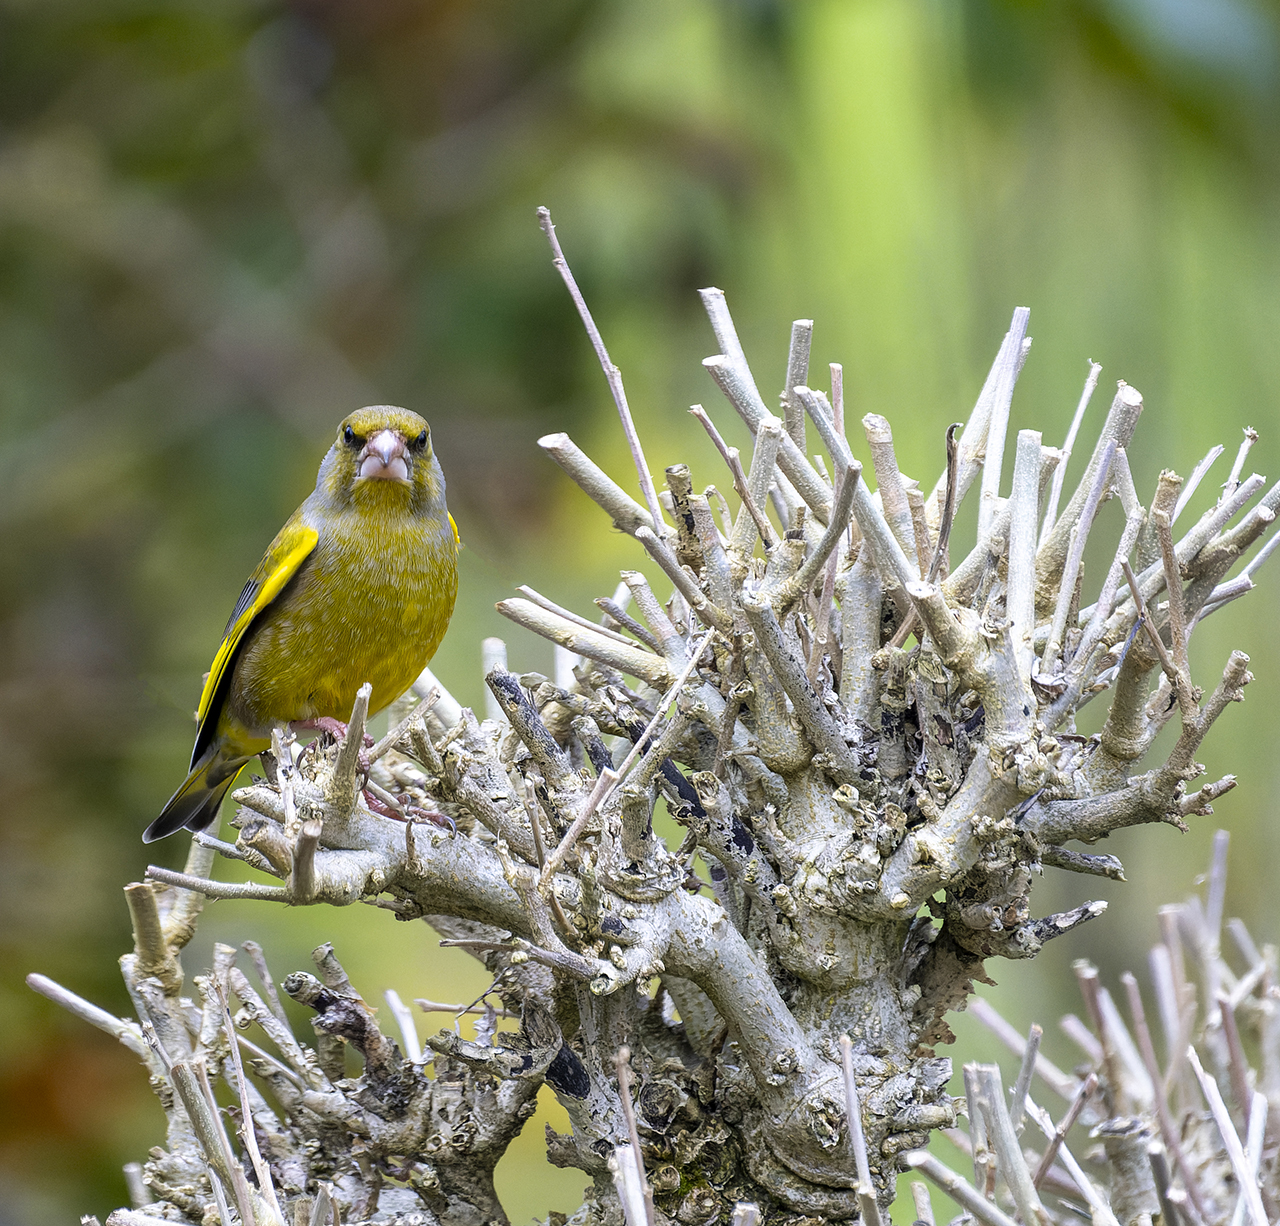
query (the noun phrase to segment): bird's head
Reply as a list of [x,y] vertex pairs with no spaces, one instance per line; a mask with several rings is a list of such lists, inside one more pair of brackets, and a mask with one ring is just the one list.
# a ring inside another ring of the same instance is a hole
[[351,413],[338,427],[336,441],[321,466],[318,485],[335,503],[418,509],[428,507],[443,496],[443,479],[432,451],[429,425],[417,413],[391,406],[370,406]]

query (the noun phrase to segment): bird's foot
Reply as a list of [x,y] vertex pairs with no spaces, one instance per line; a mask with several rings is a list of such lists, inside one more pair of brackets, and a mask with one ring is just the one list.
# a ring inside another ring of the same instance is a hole
[[405,811],[392,807],[371,791],[365,788],[362,793],[368,808],[372,813],[398,821],[405,821],[410,820]]
[[435,810],[431,810],[416,806],[409,806],[406,811],[410,819],[416,822],[426,821],[449,830],[451,834],[456,835],[457,831],[456,822],[446,814]]
[[[291,722],[290,727],[293,732],[317,731],[328,734],[338,741],[345,739],[348,729],[347,724],[333,717],[321,716],[312,719]],[[364,748],[371,748],[376,744],[375,740],[366,733],[363,737]]]
[[394,808],[369,790],[364,790],[363,796],[370,811],[393,820],[417,824],[421,822],[429,822],[449,830],[451,834],[456,834],[456,824],[452,818],[442,812],[426,809],[419,806],[408,806],[403,810]]

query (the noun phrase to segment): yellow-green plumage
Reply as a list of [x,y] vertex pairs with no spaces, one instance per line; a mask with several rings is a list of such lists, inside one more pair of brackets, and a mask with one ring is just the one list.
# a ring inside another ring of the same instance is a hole
[[213,822],[222,799],[244,763],[269,745],[272,726],[325,717],[345,720],[360,684],[372,684],[371,713],[383,709],[409,687],[435,652],[447,628],[457,592],[457,535],[446,507],[443,475],[431,450],[428,427],[422,417],[403,409],[379,405],[354,412],[339,427],[337,439],[322,463],[315,489],[280,531],[250,579],[230,619],[201,698],[190,775],[143,835],[148,843],[186,826],[197,830]]

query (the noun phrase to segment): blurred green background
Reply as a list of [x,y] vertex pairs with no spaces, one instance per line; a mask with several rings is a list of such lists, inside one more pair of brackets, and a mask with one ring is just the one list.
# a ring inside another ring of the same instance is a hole
[[[638,555],[541,455],[536,437],[563,428],[628,486],[634,481],[605,387],[533,220],[546,203],[626,382],[653,471],[685,459],[703,485],[723,474],[684,409],[700,400],[743,442],[698,362],[715,348],[694,291],[725,287],[762,389],[781,387],[791,318],[815,317],[814,366],[843,362],[852,418],[879,410],[893,419],[904,469],[931,485],[946,424],[966,415],[1015,305],[1030,305],[1035,342],[1012,421],[1060,442],[1091,357],[1105,367],[1093,429],[1121,376],[1147,396],[1132,460],[1144,494],[1163,465],[1185,472],[1216,441],[1229,448],[1198,501],[1208,501],[1246,424],[1262,431],[1250,466],[1275,474],[1280,423],[1280,56],[1276,10],[1250,0],[331,0],[3,0],[0,4],[0,797],[0,1222],[44,1226],[124,1202],[120,1166],[162,1139],[160,1113],[133,1058],[21,985],[37,969],[111,1009],[128,1011],[114,963],[129,941],[121,890],[153,857],[178,865],[181,839],[146,850],[137,835],[183,775],[200,679],[241,582],[278,526],[308,490],[336,422],[357,404],[398,402],[429,416],[466,548],[459,611],[436,668],[462,701],[480,703],[479,639],[504,634],[517,669],[549,667],[546,646],[507,629],[491,605],[523,581],[585,611]],[[1115,837],[1130,885],[1052,874],[1036,887],[1038,912],[1106,896],[1112,910],[1031,964],[990,964],[996,1001],[1020,1028],[1076,1007],[1067,967],[1073,956],[1095,957],[1108,975],[1145,964],[1157,904],[1184,896],[1220,822],[1232,830],[1230,911],[1274,941],[1280,661],[1274,631],[1278,574],[1263,574],[1261,590],[1205,624],[1192,647],[1200,681],[1211,685],[1231,645],[1250,651],[1258,678],[1245,707],[1229,711],[1202,754],[1214,774],[1237,771],[1243,784],[1184,837],[1165,827]],[[212,904],[187,967],[198,971],[213,940],[260,939],[279,978],[330,938],[363,991],[466,1000],[486,985],[476,964],[371,908],[296,911]],[[514,1221],[575,1207],[584,1178],[544,1167],[539,1119],[500,1169]],[[956,1060],[992,1049],[961,1017]],[[1051,1028],[1047,1050],[1073,1061]]]

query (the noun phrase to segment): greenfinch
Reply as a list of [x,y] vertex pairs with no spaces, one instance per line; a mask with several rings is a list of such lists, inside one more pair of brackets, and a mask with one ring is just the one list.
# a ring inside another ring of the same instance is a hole
[[407,690],[432,657],[446,632],[456,599],[458,535],[445,503],[445,481],[432,449],[428,424],[413,411],[378,405],[353,412],[339,425],[336,440],[321,463],[315,488],[276,536],[236,602],[203,689],[197,712],[198,728],[188,777],[142,836],[149,843],[185,827],[198,831],[210,825],[243,764],[269,746],[273,727],[289,724],[316,727],[347,718],[359,686],[371,683],[370,714],[382,709]]

